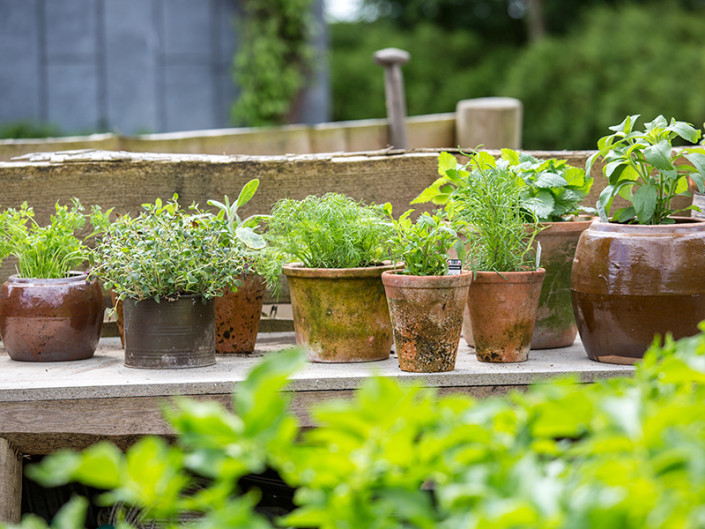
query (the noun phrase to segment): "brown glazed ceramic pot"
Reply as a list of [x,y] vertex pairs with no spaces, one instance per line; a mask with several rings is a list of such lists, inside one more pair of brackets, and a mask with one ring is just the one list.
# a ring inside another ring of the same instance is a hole
[[382,272],[394,269],[392,264],[361,268],[339,269],[315,269],[302,267],[300,263],[292,263],[284,266],[283,271],[288,280],[293,314],[296,342],[307,347],[309,359],[315,362],[360,362],[382,360],[389,358],[393,338],[384,289],[381,278]]
[[610,363],[631,364],[642,357],[656,334],[665,335],[668,331],[677,339],[698,333],[697,323],[705,319],[705,222],[682,217],[673,225],[624,225],[595,221],[581,236],[574,261],[571,286],[574,311],[582,341],[588,355],[593,360]]
[[103,322],[103,294],[97,281],[89,282],[85,273],[75,272],[70,277],[55,279],[38,279],[10,277],[0,288],[0,336],[9,355],[13,360],[35,362],[49,362],[87,359],[93,356],[97,347]]
[[229,290],[220,297],[215,298],[216,352],[220,354],[245,353],[250,353],[254,350],[261,316],[265,290],[265,284],[262,277],[254,274],[247,274],[241,278],[242,283],[235,291]]
[[472,276],[469,272],[463,271],[460,275],[438,276],[413,276],[386,272],[382,275],[387,297],[400,369],[409,372],[445,372],[454,370],[462,327],[463,313]]
[[203,367],[215,364],[215,304],[213,299],[207,299],[204,304],[202,296],[192,295],[182,295],[173,302],[162,298],[158,304],[154,299],[138,300],[127,298],[123,301],[125,350],[125,366],[134,368],[157,369],[173,369]]
[[503,363],[510,362],[522,362],[528,359],[542,284],[546,271],[540,267],[537,271],[507,272],[477,272],[470,286],[468,298],[468,305],[476,354],[479,361]]

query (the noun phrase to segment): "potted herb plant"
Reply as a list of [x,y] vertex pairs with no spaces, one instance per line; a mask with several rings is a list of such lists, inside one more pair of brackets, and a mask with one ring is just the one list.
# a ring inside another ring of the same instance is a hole
[[468,305],[475,349],[479,362],[520,362],[528,359],[541,289],[546,270],[538,267],[541,254],[541,246],[534,250],[533,243],[539,227],[536,221],[528,229],[526,221],[526,212],[521,203],[521,183],[517,176],[505,166],[486,163],[485,153],[477,153],[470,158],[468,175],[463,186],[456,189],[446,207],[463,218],[469,225],[467,232],[467,267],[473,271],[473,279],[469,288]]
[[[586,172],[597,159],[603,159],[607,185],[600,195],[597,206],[600,217],[581,236],[576,252],[572,276],[573,304],[579,331],[588,356],[594,360],[615,363],[632,363],[642,357],[655,335],[670,333],[676,338],[697,334],[697,324],[705,317],[705,224],[697,219],[678,216],[672,204],[674,197],[687,193],[689,177],[702,192],[705,181],[705,149],[698,146],[675,151],[671,144],[678,138],[695,144],[702,134],[690,124],[661,116],[645,124],[643,131],[635,128],[637,114],[610,128],[614,133],[599,139],[597,152],[588,159]],[[617,196],[627,200],[626,206],[611,210]]]
[[[541,293],[531,346],[532,350],[570,346],[577,336],[577,327],[573,316],[570,283],[572,264],[579,236],[589,226],[594,209],[580,205],[590,190],[594,180],[583,169],[571,166],[565,160],[551,159],[539,160],[528,153],[502,148],[501,157],[497,160],[487,153],[475,153],[474,157],[481,157],[483,166],[492,167],[500,166],[507,169],[516,175],[519,187],[519,201],[529,230],[534,230],[534,219],[538,220],[541,228],[534,241],[542,246],[542,266],[546,271]],[[412,203],[431,201],[437,204],[443,204],[453,197],[453,191],[466,186],[471,170],[467,164],[458,164],[455,156],[445,152],[439,156],[438,172],[441,176]],[[470,320],[467,316],[464,325],[464,335],[469,344],[473,345]]]
[[381,275],[383,271],[392,269],[393,265],[384,262],[386,255],[384,245],[392,229],[381,206],[363,204],[341,194],[328,193],[322,196],[309,196],[302,200],[282,199],[275,204],[268,219],[265,237],[269,246],[270,265],[269,276],[278,277],[279,270],[283,271],[289,283],[296,338],[297,343],[306,345],[310,359],[319,362],[355,362],[381,360],[389,357],[392,341],[392,334]]
[[396,230],[389,241],[391,253],[404,264],[404,268],[392,271],[386,271],[382,274],[394,335],[396,350],[401,370],[413,372],[446,372],[454,369],[462,327],[463,311],[466,303],[471,276],[469,272],[458,270],[456,274],[449,274],[449,251],[453,246],[463,254],[462,246],[459,242],[457,230],[463,224],[458,220],[451,221],[443,210],[434,214],[422,213],[414,223],[410,218],[411,210],[406,211],[398,220],[393,220],[391,204],[387,204],[385,208]]
[[233,244],[225,216],[216,216],[193,205],[186,210],[179,207],[177,194],[164,204],[159,198],[152,204],[144,204],[142,212],[137,216],[124,215],[111,222],[105,213],[94,212],[93,221],[99,233],[92,256],[93,275],[103,280],[108,288],[112,288],[123,303],[126,366],[142,368],[179,368],[207,366],[215,363],[214,298],[230,286],[245,269],[244,245]]
[[18,209],[7,209],[0,214],[0,261],[9,255],[17,258],[17,274],[10,277],[0,288],[0,335],[11,359],[22,361],[62,361],[86,359],[93,356],[98,345],[103,319],[103,296],[98,282],[89,280],[86,272],[76,271],[87,259],[88,249],[76,234],[83,228],[86,221],[80,202],[75,198],[70,207],[57,203],[49,225],[41,226],[35,221],[33,209],[25,203]]
[[215,329],[216,353],[224,354],[233,353],[251,353],[254,349],[261,316],[265,290],[265,279],[260,273],[265,261],[260,252],[266,245],[264,238],[254,230],[267,215],[254,215],[244,219],[239,218],[238,210],[252,199],[259,185],[259,179],[253,179],[244,186],[235,201],[231,204],[227,195],[222,202],[209,199],[208,204],[218,209],[218,217],[225,220],[227,229],[234,244],[245,244],[245,271],[236,279],[236,287],[227,289],[223,294],[215,298]]

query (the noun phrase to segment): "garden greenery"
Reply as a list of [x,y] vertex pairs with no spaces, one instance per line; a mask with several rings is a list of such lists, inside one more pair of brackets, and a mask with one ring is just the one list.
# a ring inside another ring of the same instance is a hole
[[435,276],[448,274],[449,249],[454,248],[459,259],[463,260],[465,256],[465,249],[457,234],[466,225],[459,219],[449,219],[447,213],[443,210],[432,213],[423,213],[413,223],[410,216],[414,209],[407,210],[396,221],[392,215],[392,206],[388,202],[384,207],[394,227],[394,233],[387,243],[394,260],[403,262],[404,268],[397,273],[418,276]]
[[364,204],[339,193],[328,193],[322,196],[309,196],[302,200],[282,199],[274,205],[267,223],[266,239],[273,251],[279,254],[279,261],[297,261],[309,268],[352,268],[376,265],[388,257],[385,250],[385,243],[393,231],[382,206]]
[[50,223],[42,227],[35,221],[33,210],[25,201],[19,209],[9,208],[0,213],[0,261],[9,256],[17,257],[17,276],[24,278],[61,278],[68,277],[70,272],[83,264],[88,256],[88,248],[83,244],[83,240],[76,235],[84,226],[86,221],[84,209],[79,200],[74,198],[71,206],[61,205],[57,202]]
[[[432,388],[401,384],[393,378],[372,377],[349,399],[315,404],[311,413],[316,427],[302,432],[290,407],[291,393],[278,393],[303,362],[303,352],[292,350],[266,357],[235,390],[232,413],[219,403],[178,398],[164,411],[178,438],[173,445],[154,437],[144,437],[124,453],[105,441],[78,453],[63,451],[27,468],[27,474],[49,487],[75,481],[107,490],[97,501],[106,505],[120,503],[142,509],[143,521],[160,520],[175,528],[182,513],[201,513],[202,519],[188,522],[195,528],[236,527],[259,529],[275,527],[313,527],[335,529],[342,527],[444,529],[577,528],[624,529],[701,528],[705,498],[705,419],[701,410],[705,394],[705,334],[652,346],[632,376],[584,384],[573,378],[543,382],[522,393],[480,400],[462,394],[440,395]],[[248,473],[259,473],[268,467],[276,470],[289,486],[296,487],[294,512],[278,520],[268,520],[256,512],[257,490],[241,490],[239,480]],[[53,521],[56,529],[81,527],[86,501],[74,498]],[[25,516],[22,529],[44,529],[48,525],[37,517]]]
[[599,139],[598,151],[587,160],[586,168],[589,172],[595,160],[601,157],[604,161],[603,171],[609,183],[601,193],[597,205],[601,220],[607,223],[613,200],[619,195],[631,204],[616,211],[612,218],[617,222],[645,224],[668,224],[676,222],[671,216],[679,212],[671,207],[672,200],[678,195],[688,194],[689,177],[701,192],[705,192],[705,149],[701,147],[688,148],[674,152],[672,145],[674,139],[680,138],[694,144],[701,138],[701,132],[688,123],[677,121],[672,118],[669,123],[662,115],[645,124],[643,132],[633,129],[640,115],[627,116],[621,124],[610,127],[614,133]]
[[231,110],[232,121],[239,125],[256,126],[282,124],[288,122],[311,67],[313,52],[311,42],[313,31],[312,0],[248,0],[240,4],[242,8],[241,21],[238,25],[240,45],[234,59],[233,80],[241,92]]
[[142,204],[143,210],[136,218],[126,214],[111,222],[108,212],[102,212],[96,207],[92,214],[92,221],[98,234],[95,248],[92,254],[92,274],[104,281],[107,288],[114,289],[119,299],[131,298],[141,300],[153,298],[157,302],[165,298],[172,299],[184,294],[197,294],[206,299],[220,295],[224,289],[236,285],[236,280],[246,269],[246,246],[231,236],[226,217],[203,211],[193,204],[186,210],[179,207],[176,194],[164,204],[159,198],[152,204]]

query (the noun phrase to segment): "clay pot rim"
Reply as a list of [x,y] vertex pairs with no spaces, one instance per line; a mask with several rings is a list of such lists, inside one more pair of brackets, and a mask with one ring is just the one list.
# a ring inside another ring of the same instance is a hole
[[532,283],[542,281],[546,272],[544,268],[538,268],[537,270],[529,271],[513,271],[507,272],[485,271],[478,271],[474,273],[473,283],[499,283],[503,284],[514,283]]
[[9,276],[7,282],[18,284],[29,286],[33,284],[50,285],[57,285],[81,282],[88,282],[88,273],[80,271],[70,271],[69,276],[61,278],[24,278],[13,275]]
[[693,217],[685,217],[675,216],[670,218],[676,219],[676,224],[647,225],[639,224],[624,224],[609,222],[602,222],[598,217],[594,220],[589,229],[600,232],[632,234],[645,233],[677,233],[682,232],[701,231],[705,230],[705,219]]
[[378,277],[383,273],[404,266],[400,263],[395,264],[390,261],[383,261],[383,264],[365,267],[345,268],[308,268],[303,266],[303,263],[296,262],[285,264],[282,268],[283,273],[288,277],[307,278],[357,278]]
[[[539,236],[551,235],[566,232],[584,231],[598,218],[594,216],[579,216],[570,220],[547,222],[537,223],[540,230],[536,235]],[[528,227],[534,225],[526,225]]]
[[384,284],[389,286],[413,289],[462,288],[468,286],[472,280],[472,273],[462,269],[461,274],[455,275],[433,276],[420,276],[401,274],[393,270],[382,272],[382,280]]

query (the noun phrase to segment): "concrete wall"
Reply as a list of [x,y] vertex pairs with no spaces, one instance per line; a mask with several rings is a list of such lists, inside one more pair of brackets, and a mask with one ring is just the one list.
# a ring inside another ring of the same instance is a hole
[[[0,125],[16,121],[56,124],[63,132],[78,133],[114,130],[127,134],[227,127],[229,123],[229,109],[237,94],[229,71],[237,45],[234,24],[239,0],[0,0]],[[313,88],[305,96],[303,122],[319,122],[328,120],[328,93],[325,67],[315,74]],[[325,47],[325,35],[321,32],[316,43],[320,54]],[[322,0],[316,3],[317,19],[322,21]]]

